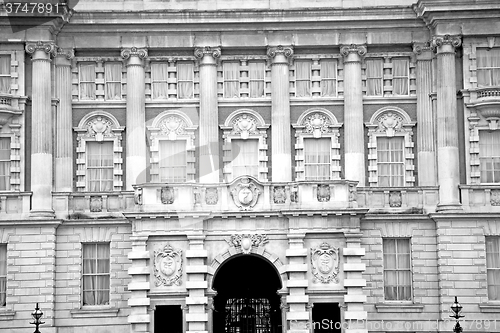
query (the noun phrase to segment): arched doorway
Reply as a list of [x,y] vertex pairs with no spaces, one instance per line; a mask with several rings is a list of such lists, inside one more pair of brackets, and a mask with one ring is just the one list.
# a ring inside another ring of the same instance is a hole
[[259,256],[249,254],[235,256],[223,263],[215,274],[212,288],[217,291],[217,295],[214,299],[214,312],[213,321],[214,333],[282,333],[280,298],[277,292],[282,286],[280,276],[275,267],[265,259]]

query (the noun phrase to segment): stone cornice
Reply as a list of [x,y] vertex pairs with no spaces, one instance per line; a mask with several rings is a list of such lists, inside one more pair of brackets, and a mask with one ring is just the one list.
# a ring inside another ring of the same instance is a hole
[[139,48],[134,47],[130,48],[127,48],[122,50],[121,53],[121,57],[127,60],[133,56],[138,57],[141,59],[143,59],[147,58],[148,54],[148,53],[147,49],[143,48]]
[[27,42],[25,47],[25,51],[29,54],[32,55],[37,51],[43,51],[49,55],[56,56],[56,45],[51,41],[39,41],[35,42]]
[[199,47],[195,48],[194,52],[194,56],[199,59],[202,59],[204,56],[208,55],[215,59],[220,57],[221,55],[221,48],[219,47],[214,47],[206,46],[204,47]]

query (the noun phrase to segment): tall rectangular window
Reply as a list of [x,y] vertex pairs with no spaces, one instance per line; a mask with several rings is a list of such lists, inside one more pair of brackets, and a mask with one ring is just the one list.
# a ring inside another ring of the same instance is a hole
[[304,152],[305,180],[330,180],[331,147],[331,138],[325,138],[317,139],[309,138],[304,138]]
[[392,69],[393,79],[393,95],[409,95],[409,60],[406,58],[392,58],[392,63],[393,71]]
[[159,164],[159,168],[160,182],[186,182],[187,160],[186,141],[182,140],[171,141],[169,140],[159,141],[159,155],[160,159]]
[[264,97],[265,73],[265,65],[263,61],[251,61],[248,63],[249,69],[249,98],[259,98]]
[[295,60],[295,97],[311,97],[311,60]]
[[155,62],[151,64],[151,73],[152,95],[152,99],[166,99],[168,96],[168,85],[167,81],[168,77],[168,63],[161,63]]
[[481,130],[479,133],[479,148],[480,170],[480,178],[482,183],[496,183],[500,182],[500,131],[489,131]]
[[337,94],[337,61],[334,59],[322,59],[320,62],[321,89],[321,96],[326,97],[335,97]]
[[7,244],[0,244],[0,306],[5,306],[6,304],[6,299],[7,271]]
[[484,49],[477,48],[476,52],[477,76],[477,83],[479,87],[500,86],[500,48]]
[[244,175],[258,177],[259,158],[258,155],[259,151],[258,146],[259,141],[256,139],[248,139],[246,140],[236,139],[231,140],[232,162],[232,170],[233,178]]
[[224,90],[224,98],[239,98],[239,75],[240,77],[239,68],[239,62],[229,62],[225,61],[227,62],[223,62],[223,68]]
[[367,96],[379,96],[383,95],[383,59],[366,59],[366,92]]
[[405,181],[404,176],[405,172],[404,137],[377,137],[377,164],[378,186],[385,186],[389,187],[400,186],[405,186]]
[[83,256],[83,305],[108,305],[110,296],[110,248],[109,243],[88,243],[82,244]]
[[113,190],[113,179],[114,163],[113,159],[114,155],[113,148],[113,142],[86,142],[87,166],[87,172],[86,176],[87,180],[87,191],[105,192]]
[[384,292],[386,300],[411,300],[411,274],[410,251],[410,239],[406,238],[388,238],[383,240],[384,277]]
[[188,99],[193,98],[194,94],[193,95],[194,85],[194,70],[193,63],[187,62],[177,62],[177,81],[178,99]]
[[10,154],[11,156],[10,138],[0,138],[0,190],[10,190],[10,163],[11,165]]
[[106,62],[105,65],[105,100],[118,100],[122,99],[121,92],[122,64],[117,62]]
[[95,82],[96,78],[95,67],[96,67],[95,63],[80,63],[79,70],[79,77],[80,95],[80,99],[85,100],[94,100],[96,97],[96,89]]
[[497,237],[486,237],[486,256],[487,274],[488,292],[488,296],[489,300],[500,300],[500,237],[496,236]]
[[11,84],[11,60],[10,55],[0,55],[0,93],[10,94]]

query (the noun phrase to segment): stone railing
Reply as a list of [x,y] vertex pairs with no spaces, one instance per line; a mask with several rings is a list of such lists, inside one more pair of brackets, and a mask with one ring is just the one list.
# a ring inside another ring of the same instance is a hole
[[316,182],[312,181],[281,183],[273,183],[261,182],[251,177],[240,177],[230,183],[214,184],[185,183],[181,184],[141,184],[135,186],[135,201],[142,212],[179,212],[188,214],[190,212],[204,212],[214,214],[229,212],[259,212],[313,210],[336,210],[357,208],[356,197],[356,182],[343,180],[323,181]]
[[500,185],[460,185],[459,187],[461,192],[462,206],[464,210],[487,212],[491,211],[498,212],[500,211]]
[[24,109],[26,99],[25,97],[15,96],[7,94],[0,93],[0,125],[6,124],[9,119],[13,116],[21,115]]
[[500,87],[493,87],[489,88],[480,88],[475,91],[477,100],[478,99],[485,98],[491,98],[500,99]]
[[370,208],[370,213],[373,212],[415,213],[422,213],[435,212],[438,201],[438,187],[358,187],[357,192],[357,203],[360,208]]
[[10,192],[8,193],[0,193],[0,220],[7,219],[25,218],[29,215],[30,209],[30,204],[31,192]]
[[135,211],[134,197],[133,192],[121,191],[123,192],[73,192],[69,193],[65,192],[57,192],[53,193],[53,207],[57,218],[72,219],[99,218],[111,217],[123,217],[122,212]]

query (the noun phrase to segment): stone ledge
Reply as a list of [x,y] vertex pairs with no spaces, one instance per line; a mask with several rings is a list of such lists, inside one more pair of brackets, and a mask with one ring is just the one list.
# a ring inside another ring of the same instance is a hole
[[375,304],[375,309],[376,307],[377,312],[390,313],[407,313],[422,312],[424,307],[425,306],[421,304],[405,303],[391,303],[387,302],[389,303],[383,303]]
[[105,317],[116,317],[119,311],[119,309],[115,308],[96,306],[97,307],[88,308],[74,309],[70,311],[72,318],[84,318]]
[[0,321],[2,321],[13,320],[16,313],[15,311],[9,310],[0,309]]
[[487,303],[479,304],[480,311],[484,313],[500,313],[500,302],[496,303]]

